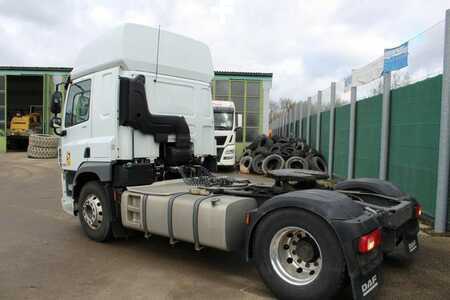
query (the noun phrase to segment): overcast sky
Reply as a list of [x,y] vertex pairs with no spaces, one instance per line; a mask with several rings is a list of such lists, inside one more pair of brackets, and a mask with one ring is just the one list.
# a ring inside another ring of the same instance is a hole
[[153,26],[160,24],[161,28],[198,39],[208,44],[211,50],[215,70],[273,72],[272,98],[289,97],[300,100],[318,90],[328,87],[330,81],[341,79],[350,73],[351,69],[365,64],[382,55],[383,49],[396,46],[444,18],[445,9],[450,7],[449,0],[408,0],[384,1],[380,0],[324,1],[240,1],[236,0],[158,1],[145,0],[141,1],[75,1],[71,0],[45,1],[22,0],[18,1],[0,0],[0,65],[35,66],[72,66],[78,51],[85,43],[104,31],[123,22],[131,22]]

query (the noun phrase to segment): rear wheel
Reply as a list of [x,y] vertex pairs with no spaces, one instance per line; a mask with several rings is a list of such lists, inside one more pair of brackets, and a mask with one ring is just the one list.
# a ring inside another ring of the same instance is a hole
[[89,238],[98,242],[102,242],[112,239],[112,228],[111,224],[112,216],[111,203],[108,191],[104,185],[96,181],[92,181],[87,183],[82,187],[79,198],[78,213],[82,229]]
[[284,209],[275,212],[264,218],[258,226],[255,233],[254,254],[258,270],[265,283],[279,299],[325,299],[333,297],[341,288],[345,279],[345,262],[339,242],[328,224],[319,217],[302,210]]

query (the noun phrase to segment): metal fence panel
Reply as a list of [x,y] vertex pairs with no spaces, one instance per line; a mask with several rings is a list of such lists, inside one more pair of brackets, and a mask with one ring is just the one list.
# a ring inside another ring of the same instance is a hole
[[355,167],[354,172],[356,178],[361,177],[369,177],[378,178],[380,153],[380,146],[382,106],[382,95],[379,95],[356,102],[356,122],[355,145]]
[[349,131],[350,105],[348,104],[336,108],[335,119],[335,135],[334,158],[334,173],[337,177],[346,178],[347,176],[348,163]]
[[316,147],[317,137],[317,118],[317,114],[313,114],[312,116],[311,114],[310,129],[310,134],[309,143],[310,147],[314,148]]
[[330,121],[330,111],[326,111],[321,113],[321,118],[320,123],[321,121],[320,132],[320,152],[324,157],[327,162],[328,162],[329,149],[329,143],[330,125],[329,127]]
[[400,186],[402,190],[415,196],[421,203],[426,214],[430,216],[434,215],[436,192],[438,154],[440,119],[440,111],[442,84],[442,74],[435,77],[404,87],[391,91],[391,116],[388,179]]

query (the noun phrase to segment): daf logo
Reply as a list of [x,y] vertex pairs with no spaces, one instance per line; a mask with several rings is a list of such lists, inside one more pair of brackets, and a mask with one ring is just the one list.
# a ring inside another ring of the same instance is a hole
[[373,277],[369,279],[366,283],[362,284],[361,288],[362,290],[363,296],[365,296],[369,294],[378,284],[377,279],[377,275],[374,275]]
[[417,246],[416,240],[413,240],[412,242],[408,244],[409,253],[410,252],[414,252],[412,251],[416,250]]

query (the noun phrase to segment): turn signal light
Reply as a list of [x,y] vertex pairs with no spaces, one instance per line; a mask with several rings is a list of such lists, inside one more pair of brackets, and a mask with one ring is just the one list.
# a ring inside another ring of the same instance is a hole
[[362,253],[366,253],[371,251],[377,247],[381,244],[381,230],[379,228],[369,233],[360,237],[358,247],[359,252]]
[[415,214],[418,219],[422,214],[422,208],[420,204],[416,204],[415,209]]

